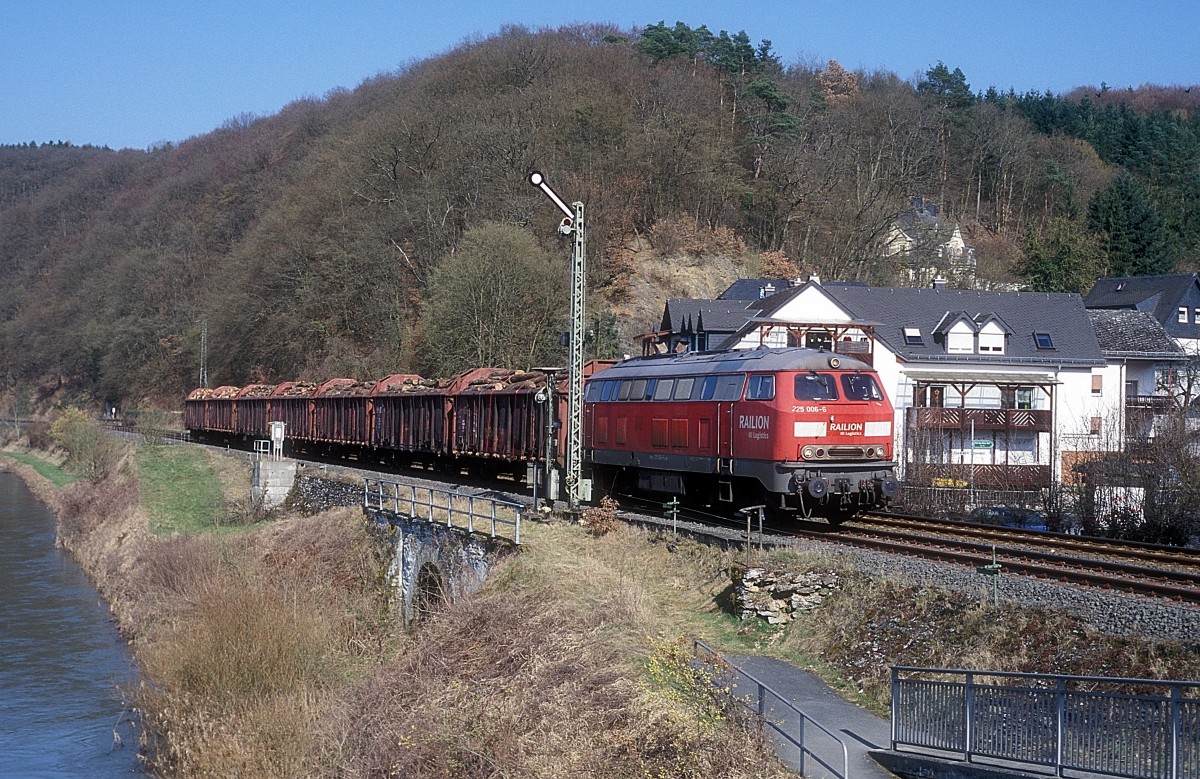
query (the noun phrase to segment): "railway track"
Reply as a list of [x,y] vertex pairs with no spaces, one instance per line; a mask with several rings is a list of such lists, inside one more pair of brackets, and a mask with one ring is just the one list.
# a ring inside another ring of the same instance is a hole
[[[1014,574],[1105,590],[1163,599],[1200,608],[1200,551],[1098,539],[873,514],[838,526],[815,522],[801,522],[789,527],[757,527],[755,521],[736,520],[680,510],[684,531],[695,537],[751,544],[765,548],[786,548],[803,539],[970,567],[1000,574]],[[630,517],[631,521],[660,528],[671,526],[670,520],[641,516]],[[628,506],[632,511],[645,510],[646,504]]]
[[[727,545],[751,544],[761,548],[789,548],[802,539],[977,568],[997,563],[1001,572],[1163,599],[1200,609],[1200,551],[1087,537],[1063,535],[884,514],[870,514],[836,527],[822,522],[796,522],[785,526],[761,524],[753,513],[736,517],[681,508],[674,520],[664,515],[664,502],[622,495],[620,516],[628,522],[661,531],[678,532],[706,542]],[[448,488],[481,489],[480,483],[442,482],[430,471],[411,476],[424,482],[434,481]],[[531,505],[531,500],[519,484],[505,483],[498,488],[515,501]],[[360,474],[373,471],[347,464],[344,470]],[[491,482],[491,492],[496,492],[497,483]]]

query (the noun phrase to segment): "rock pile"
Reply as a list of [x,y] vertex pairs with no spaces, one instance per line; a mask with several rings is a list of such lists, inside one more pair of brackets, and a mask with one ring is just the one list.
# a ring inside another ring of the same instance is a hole
[[783,571],[751,567],[734,569],[733,574],[735,610],[743,620],[758,617],[764,619],[770,624],[784,624],[793,620],[797,612],[807,611],[819,608],[826,597],[839,588],[838,574],[833,571]]

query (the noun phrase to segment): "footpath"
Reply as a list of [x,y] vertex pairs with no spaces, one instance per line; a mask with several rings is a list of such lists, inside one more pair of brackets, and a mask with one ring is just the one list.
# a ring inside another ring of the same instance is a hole
[[[895,775],[884,768],[870,756],[869,751],[890,749],[890,722],[838,696],[819,677],[783,661],[766,657],[726,655],[725,659],[745,673],[769,687],[811,719],[829,729],[845,744],[848,761],[848,776],[854,779],[895,779]],[[772,739],[780,756],[789,767],[802,772],[807,779],[831,779],[841,773],[843,765],[842,746],[809,722],[803,725],[803,740],[806,747],[816,753],[816,759],[811,755],[802,757],[793,742],[800,742],[801,726],[800,717],[785,706],[768,704],[766,714],[787,736],[772,733]],[[734,688],[739,695],[754,694],[752,683],[743,680]]]

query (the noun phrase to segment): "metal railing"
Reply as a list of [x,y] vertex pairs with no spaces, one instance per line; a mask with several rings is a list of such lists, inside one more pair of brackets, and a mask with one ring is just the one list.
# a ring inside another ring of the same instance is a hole
[[[518,546],[521,542],[521,523],[523,507],[514,502],[463,494],[448,490],[384,480],[368,478],[364,480],[363,504],[365,508],[461,529],[471,533],[485,533],[493,538],[506,538]],[[508,535],[502,532],[507,527]]]
[[[753,686],[754,691],[747,695],[738,693],[738,684],[735,679],[730,685],[732,697],[746,709],[755,712],[765,726],[786,744],[793,746],[798,753],[797,770],[804,776],[810,775],[806,769],[806,762],[810,759],[841,779],[849,779],[849,755],[846,745],[835,733],[818,721],[810,717],[773,689],[744,671],[721,659],[718,651],[696,638],[693,642],[693,654],[699,659],[702,652],[720,663],[719,671],[732,674]],[[823,750],[817,750],[805,738],[816,729],[818,738],[823,734],[828,737]],[[836,757],[831,756],[841,755],[841,771],[836,767]],[[781,759],[787,757],[780,751]]]
[[1067,769],[1138,779],[1191,779],[1200,775],[1200,682],[1189,682],[896,667],[892,668],[892,750],[900,745],[949,753],[969,763],[980,757],[1055,768],[1055,775],[1062,777]]

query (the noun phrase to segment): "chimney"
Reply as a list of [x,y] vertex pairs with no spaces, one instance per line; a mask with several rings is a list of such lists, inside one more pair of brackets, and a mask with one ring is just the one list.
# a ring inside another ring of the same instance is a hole
[[820,285],[821,281],[820,277],[815,273],[809,275],[809,282],[815,284]]
[[939,275],[933,279],[932,284],[932,288],[936,290],[944,290],[946,287],[947,280],[943,277]]

